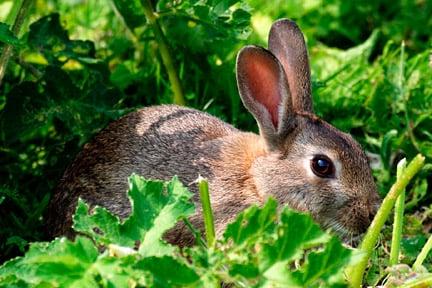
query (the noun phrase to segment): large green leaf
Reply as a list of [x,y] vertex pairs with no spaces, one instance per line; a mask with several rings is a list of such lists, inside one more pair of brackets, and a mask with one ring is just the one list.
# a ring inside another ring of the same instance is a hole
[[192,194],[182,185],[180,181],[176,178],[169,182],[147,180],[134,174],[129,179],[130,188],[128,194],[131,200],[132,206],[132,213],[122,224],[119,219],[104,208],[100,207],[94,208],[92,212],[89,212],[89,207],[82,201],[79,202],[76,213],[74,217],[74,229],[79,232],[89,235],[99,244],[106,245],[113,243],[132,248],[136,246],[137,241],[140,241],[140,253],[144,255],[165,255],[173,252],[173,247],[166,243],[162,239],[163,234],[177,223],[178,220],[190,216],[194,211],[194,205],[190,202]]

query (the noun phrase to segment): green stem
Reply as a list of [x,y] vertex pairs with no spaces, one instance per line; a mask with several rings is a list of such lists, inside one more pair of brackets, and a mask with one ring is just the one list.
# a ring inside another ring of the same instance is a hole
[[173,93],[173,103],[180,105],[185,105],[185,101],[179,77],[177,72],[174,66],[174,63],[167,43],[161,27],[158,22],[151,3],[150,0],[142,0],[141,2],[144,9],[144,13],[152,28],[157,42],[159,47],[159,51],[164,65],[167,71],[169,79]]
[[[30,7],[34,0],[21,0],[15,2],[11,10],[11,14],[9,16],[7,20],[14,23],[11,29],[12,33],[17,37],[20,33],[22,25],[26,18],[28,11]],[[8,63],[13,53],[13,46],[5,43],[2,54],[0,58],[0,86],[1,88],[3,78],[5,74]]]
[[414,280],[408,282],[410,283],[403,284],[397,287],[402,288],[409,288],[428,287],[432,287],[432,273],[431,275],[430,273],[420,277],[419,278]]
[[10,26],[14,24],[14,23],[24,0],[17,0],[13,1],[13,4],[9,12],[5,21],[6,24]]
[[[398,264],[399,258],[400,245],[402,232],[403,222],[404,209],[405,195],[405,189],[401,191],[401,192],[396,202],[395,207],[394,221],[393,228],[391,247],[390,260],[390,265],[394,265]],[[403,172],[406,167],[406,159],[404,158],[398,163],[397,172],[397,179],[399,179],[403,173]]]
[[198,182],[200,196],[203,212],[205,230],[207,243],[208,247],[214,247],[215,243],[215,235],[214,220],[211,206],[210,201],[208,183],[208,181],[204,178],[199,175]]
[[383,201],[381,206],[373,220],[367,232],[360,245],[359,250],[361,254],[360,260],[353,265],[347,268],[347,278],[351,286],[356,288],[361,286],[364,273],[368,263],[368,261],[373,252],[381,230],[385,222],[389,216],[394,205],[401,192],[403,191],[413,177],[420,171],[424,164],[425,157],[419,154],[410,162],[410,163],[404,171],[399,179],[394,183],[389,192]]
[[423,262],[426,258],[429,252],[431,251],[432,247],[432,235],[431,235],[426,243],[423,247],[421,251],[418,255],[413,265],[413,270],[418,271]]
[[201,235],[200,231],[194,227],[190,221],[186,218],[183,218],[183,221],[186,226],[191,232],[194,236],[196,240],[197,244],[198,244],[202,247],[206,247],[206,244]]

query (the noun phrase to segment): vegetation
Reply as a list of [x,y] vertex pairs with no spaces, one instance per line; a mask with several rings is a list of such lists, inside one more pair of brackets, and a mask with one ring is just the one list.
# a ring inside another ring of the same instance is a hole
[[[140,107],[162,103],[178,103],[204,110],[245,130],[257,129],[254,120],[242,107],[235,83],[234,64],[237,51],[245,44],[264,45],[271,22],[282,17],[295,19],[306,35],[311,59],[315,111],[330,123],[354,136],[375,160],[371,162],[381,196],[385,196],[396,181],[396,165],[401,158],[413,159],[420,152],[429,164],[432,157],[432,19],[432,1],[385,0],[366,2],[334,0],[284,1],[243,0],[190,0],[186,1],[114,0],[107,1],[45,0],[0,0],[0,263],[26,252],[26,256],[8,262],[0,268],[0,285],[42,285],[161,286],[217,286],[221,281],[233,283],[240,287],[282,285],[337,287],[346,285],[344,267],[365,261],[355,251],[350,252],[335,238],[324,233],[306,216],[284,209],[278,214],[272,199],[261,208],[251,206],[229,226],[221,239],[210,239],[210,248],[200,245],[182,251],[163,242],[160,237],[176,220],[187,216],[193,209],[187,192],[176,179],[168,184],[147,181],[136,176],[131,178],[130,198],[139,204],[161,189],[167,189],[176,205],[168,207],[171,219],[166,226],[148,228],[132,215],[124,224],[103,209],[97,210],[101,218],[88,214],[86,204],[80,203],[75,219],[75,229],[85,234],[74,242],[58,239],[49,243],[44,241],[43,216],[51,194],[63,171],[84,144],[110,121]],[[405,189],[405,205],[397,204],[396,235],[392,235],[392,219],[388,220],[381,231],[378,245],[368,257],[368,268],[362,280],[367,285],[422,287],[432,281],[431,231],[432,202],[430,165],[426,164]],[[296,224],[310,232],[286,244],[283,256],[277,258],[274,252]],[[252,231],[240,225],[243,218],[261,229]],[[93,233],[89,227],[109,228],[103,236]],[[174,269],[183,272],[181,278],[160,273]],[[138,239],[128,231],[132,226],[140,231]],[[136,240],[142,240],[138,249],[134,249]],[[408,168],[401,168],[401,175],[406,175]],[[56,279],[54,271],[63,271]]]

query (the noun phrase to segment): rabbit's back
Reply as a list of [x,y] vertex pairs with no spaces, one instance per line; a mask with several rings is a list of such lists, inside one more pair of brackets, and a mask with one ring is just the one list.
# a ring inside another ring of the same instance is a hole
[[[145,108],[127,115],[111,124],[97,135],[90,143],[86,144],[73,163],[66,171],[56,190],[48,210],[47,229],[52,236],[69,234],[72,216],[79,196],[90,204],[103,206],[121,217],[127,216],[130,211],[129,201],[126,196],[127,186],[127,179],[133,172],[147,178],[167,180],[177,174],[186,185],[192,183],[199,174],[211,178],[213,173],[211,169],[211,162],[221,154],[219,140],[236,132],[235,128],[210,115],[196,110],[170,105],[165,105]],[[192,191],[196,185],[191,185]]]

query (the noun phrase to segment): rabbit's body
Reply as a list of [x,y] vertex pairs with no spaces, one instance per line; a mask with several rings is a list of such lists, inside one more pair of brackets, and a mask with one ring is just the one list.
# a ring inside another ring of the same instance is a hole
[[[194,182],[199,175],[206,177],[209,181],[217,234],[242,210],[253,203],[261,203],[269,196],[273,196],[281,203],[302,211],[308,211],[323,227],[330,227],[344,235],[358,235],[367,228],[380,202],[365,154],[359,145],[347,134],[341,132],[313,114],[308,57],[303,36],[293,21],[281,20],[272,25],[269,38],[269,50],[254,46],[247,46],[240,51],[237,60],[237,78],[240,95],[245,106],[254,116],[259,126],[260,134],[242,132],[214,117],[196,110],[170,105],[145,108],[117,120],[97,135],[93,141],[85,147],[65,173],[50,204],[47,227],[50,234],[54,236],[71,233],[72,215],[79,196],[92,205],[104,206],[123,218],[130,213],[130,205],[126,195],[127,177],[134,173],[150,178],[167,180],[176,174],[194,193],[196,189]],[[170,241],[189,245],[193,239],[185,227],[179,225],[167,236]],[[199,210],[190,221],[198,227],[202,226],[198,197],[194,195]]]
[[[144,108],[136,112],[129,114],[115,122],[99,133],[91,143],[87,144],[65,173],[57,189],[57,197],[51,204],[48,226],[51,235],[70,235],[71,219],[79,196],[90,204],[103,206],[124,219],[130,212],[130,203],[126,195],[127,187],[127,179],[133,172],[147,178],[169,180],[176,174],[195,193],[197,186],[195,180],[201,175],[209,179],[217,229],[218,231],[240,211],[248,206],[261,200],[250,177],[246,177],[251,160],[264,152],[258,134],[242,132],[214,117],[199,111],[171,105]],[[191,221],[198,226],[202,226],[199,217],[194,217]],[[197,193],[194,200],[198,200]]]

